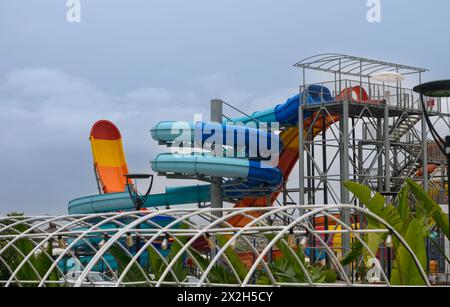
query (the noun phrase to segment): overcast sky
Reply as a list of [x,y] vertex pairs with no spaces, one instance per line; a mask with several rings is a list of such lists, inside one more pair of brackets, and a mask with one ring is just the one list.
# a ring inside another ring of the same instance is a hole
[[[450,2],[446,0],[420,1],[382,0],[382,22],[370,24],[366,19],[366,0],[327,1],[273,0],[81,0],[81,23],[67,23],[65,0],[0,0],[0,215],[14,210],[34,214],[58,214],[67,212],[67,202],[72,198],[96,193],[88,135],[92,124],[99,119],[113,120],[121,129],[130,170],[136,172],[149,172],[149,161],[160,149],[147,132],[159,120],[193,120],[193,112],[207,112],[210,98],[221,98],[250,112],[280,103],[295,93],[300,75],[291,65],[305,57],[322,52],[339,52],[430,68],[431,72],[426,75],[427,80],[450,77]],[[173,183],[159,177],[155,191],[162,191],[164,186]]]

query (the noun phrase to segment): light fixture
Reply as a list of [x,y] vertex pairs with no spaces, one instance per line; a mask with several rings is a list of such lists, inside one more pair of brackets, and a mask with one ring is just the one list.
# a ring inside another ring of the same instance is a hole
[[126,242],[126,246],[129,248],[131,248],[134,244],[133,238],[130,232],[127,233]]
[[308,236],[306,235],[301,239],[300,244],[303,248],[307,246],[308,240]]
[[235,247],[236,249],[238,238],[234,238],[236,239],[230,239],[232,240],[230,244],[230,247],[234,249]]
[[385,244],[386,242],[386,247],[391,248],[393,247],[393,238],[391,234],[389,234],[386,239]]
[[[436,144],[441,151],[447,158],[447,164],[450,165],[450,136],[448,135],[444,138],[441,137],[434,127],[433,123],[431,121],[426,108],[424,100],[424,96],[441,98],[450,97],[450,79],[448,80],[443,80],[430,82],[416,86],[413,90],[416,92],[420,93],[421,102],[423,111],[427,125],[434,140]],[[447,179],[450,183],[450,172],[447,172]],[[450,198],[448,198],[448,206],[450,212]],[[450,184],[447,190],[449,193]],[[450,213],[449,218],[450,220]]]
[[102,239],[99,243],[98,245],[100,248],[104,246],[105,242],[106,243],[104,239]]
[[440,81],[435,81],[421,84],[415,87],[414,88],[413,90],[425,96],[430,97],[450,97],[450,80],[438,80]]
[[297,248],[294,234],[294,230],[292,227],[289,232],[288,239],[288,245],[292,248],[296,248],[296,246]]
[[61,237],[63,236],[58,236],[58,246],[59,248],[64,249],[66,246],[66,244],[63,238]]
[[98,245],[100,248],[104,246],[104,245],[108,239],[108,235],[106,233],[103,238],[99,243]]
[[57,226],[53,223],[50,222],[48,225],[48,228],[45,229],[45,232],[48,233],[52,233],[56,231],[57,230]]
[[214,246],[213,242],[209,233],[205,233],[206,240],[210,249],[212,249]]
[[161,244],[161,249],[163,250],[167,250],[168,246],[168,234],[165,234],[165,236]]

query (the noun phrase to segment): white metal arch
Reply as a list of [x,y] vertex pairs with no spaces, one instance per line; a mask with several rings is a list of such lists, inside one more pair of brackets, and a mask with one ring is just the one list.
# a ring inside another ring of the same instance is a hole
[[[114,279],[108,286],[138,285],[143,286],[255,286],[253,277],[257,270],[268,277],[268,281],[274,286],[316,286],[327,285],[315,283],[309,271],[296,252],[284,238],[292,232],[296,237],[313,236],[318,244],[315,248],[323,251],[331,261],[331,266],[339,276],[339,282],[335,286],[359,286],[349,279],[343,266],[329,245],[332,236],[349,232],[359,241],[370,256],[376,258],[363,239],[362,235],[372,232],[391,233],[410,254],[426,285],[430,286],[427,275],[413,251],[401,235],[385,221],[366,209],[350,205],[322,205],[318,206],[300,206],[214,209],[210,208],[197,209],[177,208],[147,212],[143,211],[84,215],[67,215],[56,217],[45,216],[33,217],[0,217],[0,264],[8,275],[7,280],[0,280],[0,285],[10,286],[25,283],[41,287],[54,283],[58,285],[67,285],[67,278],[59,265],[67,257],[88,257],[77,255],[73,250],[81,244],[90,252],[85,265],[80,261],[80,273],[72,285],[78,287],[86,285],[86,278],[95,271],[98,263],[106,263],[106,272]],[[272,271],[269,259],[269,254],[278,242],[282,242],[303,273],[306,282],[280,282]],[[333,214],[342,210],[348,210],[377,220],[384,227],[380,229],[354,229]],[[216,235],[226,236],[227,241],[222,244],[215,242],[206,266],[203,267],[192,253],[195,244],[202,238],[207,238]],[[240,276],[226,252],[239,240],[246,253],[251,254],[254,260],[247,269],[245,277]],[[153,249],[152,255],[158,257],[164,265],[158,278],[154,279],[139,259],[149,248]],[[105,257],[113,246],[117,246],[130,259],[119,271],[115,271]],[[179,280],[174,268],[181,259],[185,263],[186,259],[190,259],[197,281]],[[179,250],[168,260],[154,244],[167,236],[180,245]],[[309,221],[319,215],[328,217],[335,222],[335,227],[326,231],[331,236],[327,241],[323,239],[324,230],[315,229]],[[210,279],[213,268],[221,264],[233,277],[237,284],[220,284]],[[54,238],[60,236],[69,241],[57,256],[49,255],[44,247],[48,244],[52,244]],[[40,272],[31,261],[36,252],[42,252],[52,261],[46,272]],[[142,238],[142,244],[134,253],[121,242],[129,236]],[[29,264],[36,276],[36,281],[20,281],[19,274]],[[250,220],[244,227],[235,227],[229,223],[229,219],[236,216],[242,216]],[[135,266],[143,276],[141,281],[124,281],[127,275]],[[22,239],[30,240],[34,246],[25,255],[16,244]],[[13,268],[8,261],[6,251],[20,255],[20,261]],[[281,217],[289,221],[282,225],[273,225],[266,222],[274,217]],[[266,242],[261,250],[251,243],[256,237]],[[61,279],[58,281],[50,280],[51,273],[56,270]],[[156,221],[158,217],[169,218],[167,224],[161,225]],[[390,286],[386,272],[380,271],[386,286]],[[107,240],[100,247],[97,240],[108,234]],[[51,223],[57,227],[50,232],[43,228]],[[217,210],[222,212],[221,218],[216,216]],[[180,224],[184,224],[188,228],[176,228]],[[22,232],[17,229],[25,225],[26,229]],[[143,223],[150,227],[142,228]],[[167,281],[169,275],[174,278]]]

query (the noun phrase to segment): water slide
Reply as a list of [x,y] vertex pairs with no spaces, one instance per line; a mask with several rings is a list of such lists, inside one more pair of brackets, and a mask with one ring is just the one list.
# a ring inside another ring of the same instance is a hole
[[[226,185],[223,190],[223,198],[238,199],[236,207],[261,207],[271,205],[278,196],[279,187],[289,176],[298,159],[298,106],[305,98],[308,104],[320,104],[335,100],[328,89],[318,85],[311,85],[306,94],[300,94],[275,107],[264,111],[256,112],[251,115],[233,119],[220,124],[203,123],[185,124],[192,133],[180,141],[194,144],[197,139],[200,145],[207,145],[214,130],[214,125],[223,131],[223,141],[240,133],[246,137],[237,140],[231,157],[216,157],[207,154],[199,155],[180,155],[166,153],[157,156],[151,162],[152,169],[159,174],[178,174],[198,176],[211,176],[224,177]],[[95,168],[102,194],[79,198],[69,202],[69,213],[73,214],[133,210],[133,205],[126,190],[126,181],[124,176],[128,171],[119,131],[111,122],[99,121],[93,127],[91,133],[91,141]],[[153,207],[200,203],[210,201],[210,185],[201,185],[166,188],[165,193],[150,195],[144,207]],[[278,144],[280,149],[279,162],[277,166],[271,166],[262,159],[248,159],[252,151],[251,136],[257,136],[256,148],[259,148],[259,142],[263,141],[268,144]],[[169,145],[179,140],[180,134],[173,133],[175,122],[161,122],[154,127],[151,132],[153,138],[161,144]],[[260,123],[279,122],[283,128],[280,135],[269,133],[256,127]],[[338,120],[337,115],[332,118],[326,117],[325,123],[319,119],[312,127],[314,134],[318,134]],[[306,129],[310,127],[314,114],[305,111],[304,125]],[[247,222],[245,218],[237,216],[229,221],[235,225],[243,225]],[[255,123],[255,129],[232,124],[237,123]],[[267,196],[254,192],[256,188],[271,194],[269,205]]]

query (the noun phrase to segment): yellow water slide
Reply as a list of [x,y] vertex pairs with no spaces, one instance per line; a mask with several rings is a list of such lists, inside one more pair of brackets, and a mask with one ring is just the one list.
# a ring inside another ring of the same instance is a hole
[[119,130],[112,122],[105,120],[100,120],[95,123],[91,130],[90,139],[92,150],[96,175],[100,186],[103,193],[109,193],[124,192],[126,189],[127,180],[124,175],[128,175],[128,169],[123,148],[121,135]]

